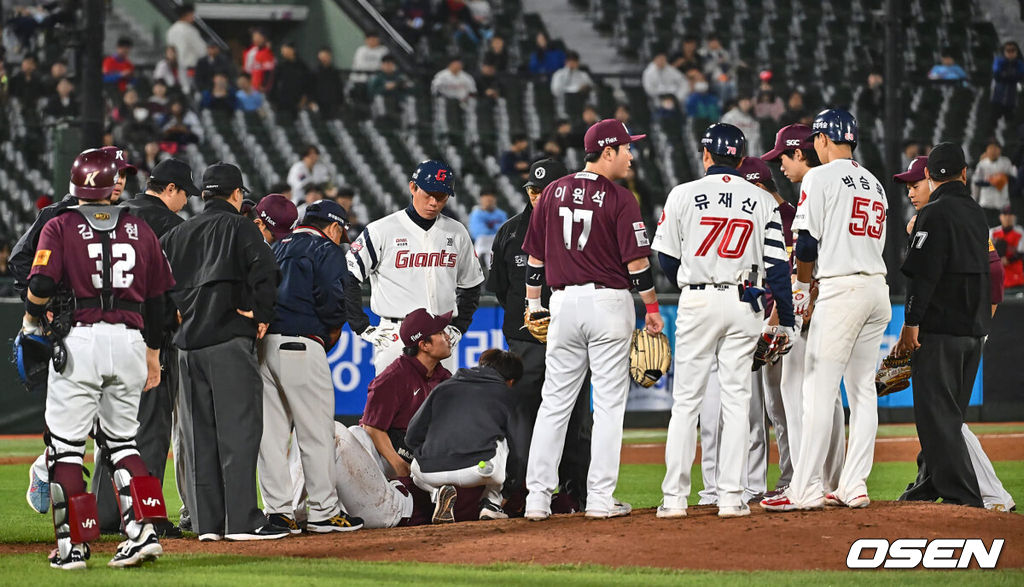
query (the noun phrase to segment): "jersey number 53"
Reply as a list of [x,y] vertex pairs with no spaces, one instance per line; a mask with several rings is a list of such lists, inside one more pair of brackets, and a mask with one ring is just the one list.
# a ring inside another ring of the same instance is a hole
[[857,236],[866,236],[877,239],[881,238],[886,217],[886,210],[882,202],[860,197],[854,197],[851,215],[851,220],[848,226],[850,234]]

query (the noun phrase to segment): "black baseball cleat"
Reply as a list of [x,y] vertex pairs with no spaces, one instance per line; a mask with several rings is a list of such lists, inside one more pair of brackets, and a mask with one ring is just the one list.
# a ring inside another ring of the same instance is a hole
[[342,511],[338,514],[324,521],[312,522],[307,522],[306,529],[310,532],[317,533],[348,532],[358,530],[363,527],[364,521],[362,518],[351,516]]
[[284,538],[290,535],[290,530],[268,524],[249,532],[225,534],[224,538],[229,541],[245,541],[268,540],[272,540]]
[[273,514],[268,514],[268,520],[270,525],[283,529],[288,530],[290,534],[301,534],[302,529],[295,520],[294,518],[285,514],[275,513]]
[[155,560],[164,553],[156,533],[151,524],[146,524],[138,538],[125,540],[119,545],[114,557],[107,565],[113,568],[120,568],[138,566],[146,562]]
[[49,561],[51,568],[66,570],[83,570],[87,568],[87,561],[90,557],[90,551],[87,544],[75,544],[72,548],[67,557],[62,559],[59,555],[59,550],[54,549],[49,557]]
[[479,516],[479,520],[489,520],[508,519],[508,515],[502,508],[502,507],[489,500],[486,499],[481,502],[481,510]]
[[159,538],[180,539],[184,536],[181,528],[178,527],[168,520],[154,523],[154,528]]
[[457,497],[457,492],[455,487],[451,485],[442,485],[437,491],[434,514],[433,512],[432,524],[455,523],[454,512],[454,508]]

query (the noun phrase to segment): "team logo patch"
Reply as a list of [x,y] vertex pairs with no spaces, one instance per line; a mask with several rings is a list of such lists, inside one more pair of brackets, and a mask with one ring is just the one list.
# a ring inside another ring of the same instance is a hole
[[398,247],[408,247],[408,239],[404,238],[396,238],[395,241],[395,246]]
[[455,246],[454,245],[454,237],[452,236],[447,236],[446,242],[446,246],[451,247]]
[[746,179],[751,182],[756,182],[760,180],[760,173],[756,172],[754,172],[746,175]]
[[723,174],[722,177],[723,182],[728,183],[731,181],[731,177],[729,175],[725,174]]
[[807,195],[805,191],[801,191],[801,195],[798,204],[798,206],[803,204],[806,199],[807,199]]
[[534,172],[534,177],[538,179],[543,179],[546,175],[546,169],[542,167],[538,167]]
[[800,145],[801,141],[798,139],[787,139],[785,143],[787,147],[788,146],[798,147]]
[[52,250],[40,249],[36,251],[33,262],[33,266],[43,266],[47,265],[52,252]]
[[854,167],[859,167],[859,164],[855,161],[851,161],[851,162]]
[[98,213],[94,213],[93,215],[96,220],[105,221],[110,219],[110,215],[106,213],[100,212]]
[[641,222],[636,222],[632,225],[634,230],[645,230],[646,228],[644,222],[640,221]]
[[358,253],[364,248],[361,242],[357,240],[357,241],[351,244],[351,249],[354,253]]
[[659,220],[658,225],[659,227],[666,219],[666,214],[664,210],[663,210],[661,214],[661,216]]

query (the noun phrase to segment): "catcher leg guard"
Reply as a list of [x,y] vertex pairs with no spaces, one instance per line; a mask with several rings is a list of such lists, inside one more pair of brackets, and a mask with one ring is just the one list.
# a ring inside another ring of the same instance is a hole
[[111,438],[97,428],[96,439],[109,463],[112,473],[112,480],[125,532],[130,539],[138,538],[143,529],[143,524],[157,520],[166,520],[166,508],[159,481],[150,476],[138,452],[134,439]]
[[100,538],[100,532],[95,495],[87,493],[81,465],[57,462],[53,464],[50,470],[51,481],[50,494],[52,512],[59,558],[64,561],[70,555],[73,545],[84,544]]

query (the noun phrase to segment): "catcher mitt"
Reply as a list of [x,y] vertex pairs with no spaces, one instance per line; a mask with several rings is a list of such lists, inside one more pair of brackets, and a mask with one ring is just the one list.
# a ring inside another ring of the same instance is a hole
[[47,336],[20,332],[13,341],[12,352],[12,361],[16,366],[19,378],[27,390],[31,392],[41,388],[44,389],[48,378],[49,365],[53,352],[52,342]]
[[540,342],[546,344],[549,326],[551,318],[550,311],[544,308],[531,312],[528,307],[524,313],[524,324],[523,328],[527,329],[534,338]]
[[882,397],[905,389],[910,386],[911,370],[911,353],[898,354],[892,352],[884,358],[880,367],[877,372],[875,381],[877,396]]
[[671,349],[669,341],[665,334],[661,333],[654,335],[649,334],[645,329],[637,329],[633,334],[630,349],[630,374],[633,380],[645,388],[653,386],[669,369],[671,362]]
[[988,181],[990,185],[998,190],[1002,190],[1009,182],[1009,176],[1005,173],[996,173],[989,176]]

